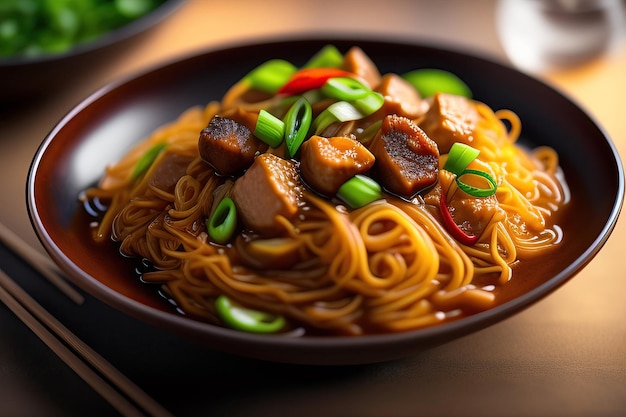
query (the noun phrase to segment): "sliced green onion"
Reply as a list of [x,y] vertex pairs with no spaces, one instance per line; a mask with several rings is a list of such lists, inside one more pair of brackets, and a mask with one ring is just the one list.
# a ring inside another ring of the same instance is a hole
[[159,155],[168,144],[164,143],[158,143],[147,150],[137,162],[131,174],[131,178],[134,180],[146,172],[150,167]]
[[443,168],[444,169],[457,175],[457,176],[461,174],[469,164],[477,158],[480,152],[479,150],[463,143],[459,142],[455,142],[450,148],[446,162]]
[[369,126],[360,132],[356,134],[357,139],[363,144],[367,146],[374,138],[380,129],[382,125],[382,120],[378,120]]
[[245,332],[268,334],[277,332],[283,328],[286,322],[283,316],[246,308],[236,305],[225,295],[221,295],[216,298],[215,304],[216,310],[220,317],[228,327]]
[[[475,197],[488,197],[495,194],[497,189],[497,184],[494,178],[486,172],[477,170],[466,169],[459,175],[457,175],[456,180],[457,186],[462,190],[468,194]],[[465,182],[461,181],[462,176],[463,177],[467,175],[474,175],[479,176],[486,179],[489,186],[488,188],[480,188],[466,184]]]
[[284,137],[285,126],[284,122],[267,111],[262,108],[259,113],[254,132],[254,135],[259,139],[266,143],[273,148],[277,148],[281,144]]
[[[320,89],[312,89],[301,94],[302,97],[306,98],[309,103],[316,103],[324,99],[325,98]],[[283,99],[286,100],[288,99]]]
[[342,122],[356,120],[363,118],[364,116],[355,106],[345,101],[339,101],[329,106],[320,113],[316,118],[313,124],[315,134],[319,134],[324,131],[327,127],[336,122]]
[[304,97],[300,97],[290,108],[284,118],[285,129],[284,138],[286,143],[287,151],[289,158],[293,158],[306,138],[312,123],[312,108],[309,102]]
[[327,45],[319,51],[309,59],[309,61],[302,68],[336,68],[340,67],[343,61],[343,56],[339,50],[333,45]]
[[251,88],[260,90],[268,93],[275,94],[297,71],[297,67],[285,60],[279,59],[273,59],[263,63],[248,73],[244,78],[250,84]]
[[352,102],[353,106],[363,113],[364,116],[370,115],[378,110],[382,107],[384,103],[384,99],[383,95],[377,92],[371,91],[367,95],[362,98],[357,99]]
[[340,186],[339,190],[337,192],[337,196],[343,200],[346,204],[352,208],[357,208],[362,207],[382,197],[382,189],[380,185],[370,177],[363,175],[355,175]]
[[444,70],[427,68],[429,69],[419,69],[411,71],[402,75],[404,79],[411,83],[424,98],[432,96],[438,93],[447,93],[472,98],[472,93],[469,87],[459,77],[452,73]]
[[371,90],[356,79],[347,77],[337,77],[328,79],[321,89],[322,93],[329,97],[345,101],[350,101],[362,98],[368,95]]
[[235,204],[232,199],[228,197],[224,197],[217,206],[206,223],[208,233],[212,241],[221,244],[227,243],[232,237],[236,228],[237,222],[237,216]]

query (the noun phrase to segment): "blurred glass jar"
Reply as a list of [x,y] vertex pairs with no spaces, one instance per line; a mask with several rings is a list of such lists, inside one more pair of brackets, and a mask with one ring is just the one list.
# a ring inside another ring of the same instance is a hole
[[623,0],[498,0],[496,7],[496,26],[503,48],[514,66],[532,73],[568,68],[582,64],[611,51],[622,43],[626,35],[626,12]]

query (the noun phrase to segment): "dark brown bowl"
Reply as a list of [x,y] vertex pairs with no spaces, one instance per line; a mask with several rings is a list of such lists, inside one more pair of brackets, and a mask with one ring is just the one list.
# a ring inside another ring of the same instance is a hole
[[186,0],[168,0],[147,14],[127,24],[102,35],[92,41],[77,45],[66,52],[55,54],[47,54],[35,57],[0,57],[0,105],[26,101],[42,94],[57,90],[68,83],[75,82],[87,69],[92,68],[109,60],[123,48],[127,47],[133,42],[138,40],[179,8]]
[[[489,60],[459,52],[410,43],[387,41],[327,39],[307,39],[234,46],[191,56],[110,85],[94,93],[69,113],[47,136],[34,157],[28,178],[27,191],[28,208],[34,229],[50,255],[77,285],[112,306],[132,316],[195,340],[213,349],[266,360],[305,364],[349,364],[379,362],[406,356],[482,329],[527,308],[568,281],[598,253],[615,226],[624,199],[624,173],[616,149],[607,135],[587,113],[558,91],[524,74]],[[107,252],[91,244],[86,224],[76,228],[77,214],[81,210],[77,198],[80,191],[96,183],[107,164],[119,158],[135,143],[165,122],[172,120],[187,108],[220,98],[229,87],[252,68],[269,58],[285,58],[299,65],[329,42],[344,50],[357,44],[378,64],[382,72],[401,73],[421,67],[438,67],[456,73],[470,85],[476,98],[496,109],[507,108],[517,112],[523,123],[522,142],[530,146],[549,145],[557,149],[571,192],[573,205],[563,220],[566,241],[549,262],[537,261],[514,291],[516,295],[491,310],[435,327],[398,334],[357,337],[291,337],[248,334],[204,323],[179,315],[146,285],[138,282],[129,263],[121,259],[113,248]],[[584,220],[585,228],[575,227]]]

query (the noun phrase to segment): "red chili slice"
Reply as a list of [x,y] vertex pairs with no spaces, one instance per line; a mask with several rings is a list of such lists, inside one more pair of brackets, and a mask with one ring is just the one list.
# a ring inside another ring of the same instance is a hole
[[278,90],[277,94],[284,95],[294,95],[301,94],[307,91],[320,88],[325,84],[328,79],[338,77],[348,77],[353,75],[345,71],[337,68],[305,68],[307,69],[302,69],[297,72]]
[[446,228],[450,233],[458,242],[467,246],[473,246],[477,242],[479,237],[476,235],[468,234],[463,231],[459,227],[455,222],[449,210],[446,199],[446,194],[442,191],[440,198],[440,209],[443,218],[443,222]]

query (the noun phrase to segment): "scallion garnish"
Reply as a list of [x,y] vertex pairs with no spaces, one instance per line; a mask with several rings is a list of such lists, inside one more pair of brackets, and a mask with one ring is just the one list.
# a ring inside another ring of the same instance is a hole
[[382,189],[380,185],[370,177],[358,174],[351,178],[341,185],[336,195],[343,200],[349,207],[354,208],[362,207],[382,197]]
[[452,73],[445,70],[431,68],[419,69],[411,71],[402,75],[402,77],[413,85],[424,99],[438,93],[447,93],[472,98],[472,93],[468,86],[459,77]]
[[356,99],[351,102],[353,106],[366,116],[370,115],[378,110],[382,107],[384,103],[384,99],[383,95],[377,92],[371,91],[368,94],[361,98]]
[[306,138],[312,123],[312,108],[309,102],[304,97],[300,97],[290,108],[284,118],[284,137],[286,145],[288,157],[293,158]]
[[455,142],[451,147],[445,164],[443,168],[444,169],[458,176],[462,173],[469,164],[477,158],[480,152],[479,150],[460,142]]
[[282,316],[256,310],[246,308],[236,305],[225,295],[219,295],[215,302],[216,311],[225,324],[229,327],[237,330],[254,333],[260,333],[264,334],[271,333],[275,333],[282,329],[285,325],[286,321]]
[[329,97],[339,100],[347,101],[351,101],[365,97],[371,90],[356,79],[348,77],[337,77],[328,79],[324,85],[321,88],[322,93]]
[[248,73],[243,79],[245,82],[249,83],[250,87],[251,88],[263,91],[271,94],[275,94],[290,78],[293,74],[297,72],[297,67],[285,60],[277,59],[273,59],[263,63]]
[[343,122],[361,119],[364,115],[350,103],[345,101],[340,101],[330,105],[317,116],[313,124],[315,134],[321,134],[327,127],[336,122]]
[[378,120],[369,126],[356,134],[357,139],[363,144],[367,146],[373,139],[376,135],[380,129],[382,125],[382,120]]
[[213,242],[221,244],[227,243],[232,237],[236,228],[237,222],[237,216],[236,207],[232,199],[228,197],[224,197],[219,203],[210,217],[206,222],[207,229],[209,236]]
[[159,155],[167,145],[166,143],[162,142],[163,143],[158,143],[147,150],[137,162],[131,174],[131,178],[134,180],[147,171]]
[[[496,181],[487,173],[479,170],[467,169],[467,166],[477,158],[480,152],[479,150],[463,143],[457,142],[452,145],[448,154],[448,158],[442,168],[456,175],[455,180],[459,188],[468,194],[475,197],[488,197],[496,193],[497,186]],[[460,179],[467,175],[472,175],[481,177],[487,180],[488,188],[479,188],[468,184]]]
[[[494,178],[486,172],[478,170],[466,169],[460,174],[456,178],[456,183],[459,188],[471,196],[484,198],[495,194],[497,189],[497,184]],[[461,180],[464,176],[471,175],[478,176],[487,180],[488,188],[480,188],[473,186],[469,185]]]
[[284,137],[285,127],[284,122],[267,111],[263,109],[260,109],[257,121],[255,126],[254,135],[259,139],[266,143],[273,148],[277,148],[282,142]]
[[343,61],[343,56],[339,50],[333,45],[327,45],[319,51],[309,59],[309,61],[302,68],[336,68],[340,67]]

